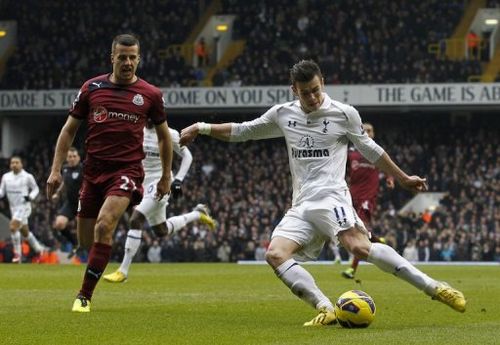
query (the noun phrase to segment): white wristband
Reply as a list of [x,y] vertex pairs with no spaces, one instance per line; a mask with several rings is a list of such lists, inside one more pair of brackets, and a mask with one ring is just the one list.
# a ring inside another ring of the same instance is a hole
[[203,122],[199,122],[197,123],[198,127],[198,133],[202,135],[210,135],[211,131],[211,125],[207,123]]

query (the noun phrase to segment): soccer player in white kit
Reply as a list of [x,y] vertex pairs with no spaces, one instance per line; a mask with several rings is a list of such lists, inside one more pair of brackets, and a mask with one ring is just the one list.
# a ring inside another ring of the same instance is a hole
[[3,174],[0,185],[0,199],[7,195],[11,213],[11,220],[9,224],[13,244],[15,253],[12,262],[22,263],[21,234],[29,243],[35,252],[40,253],[44,250],[44,246],[41,245],[29,229],[28,220],[32,210],[31,203],[39,194],[39,188],[32,174],[26,172],[23,168],[22,159],[18,156],[12,156],[10,159],[10,172]]
[[[158,141],[154,127],[148,125],[144,130],[144,148],[145,156],[143,163],[145,175],[144,184],[144,196],[141,202],[135,209],[130,220],[131,228],[127,234],[124,257],[118,270],[102,277],[105,281],[117,283],[127,280],[129,268],[141,242],[142,234],[141,228],[146,220],[158,237],[170,235],[190,223],[199,220],[213,230],[215,226],[215,222],[208,213],[208,208],[202,204],[197,204],[191,212],[166,219],[166,213],[169,197],[165,197],[159,201],[155,198],[157,182],[162,173],[161,162],[159,155]],[[192,163],[192,155],[188,147],[179,145],[179,132],[169,127],[174,152],[182,158],[178,172],[173,177],[171,190],[172,196],[178,196],[182,194],[181,185]]]
[[364,132],[358,111],[354,107],[332,100],[324,91],[324,81],[318,65],[311,60],[303,60],[294,65],[290,71],[291,87],[298,100],[274,106],[261,116],[251,121],[240,123],[211,124],[200,122],[183,129],[181,133],[181,144],[188,144],[199,134],[211,136],[218,139],[232,142],[279,137],[285,137],[293,186],[292,206],[273,232],[271,241],[265,258],[278,277],[297,296],[318,310],[319,314],[303,326],[321,326],[337,323],[332,303],[317,286],[314,279],[297,261],[316,259],[325,242],[331,240],[338,242],[352,254],[375,265],[382,270],[403,279],[432,297],[461,312],[465,311],[466,302],[463,294],[445,283],[434,280],[416,268],[389,246],[381,243],[370,243],[366,228],[353,209],[350,193],[345,180],[345,172],[349,141],[353,143],[363,156],[387,174],[394,176],[402,187],[416,193],[427,190],[426,180],[417,176],[409,176],[394,163],[385,151]]

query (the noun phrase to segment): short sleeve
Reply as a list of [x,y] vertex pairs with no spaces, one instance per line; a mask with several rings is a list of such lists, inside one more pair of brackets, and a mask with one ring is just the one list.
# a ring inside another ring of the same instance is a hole
[[148,116],[152,121],[154,125],[159,125],[166,121],[166,117],[165,104],[161,91],[159,89],[155,89],[155,91],[153,97],[152,103]]
[[89,111],[89,98],[88,83],[85,83],[81,88],[75,98],[69,111],[69,115],[70,115],[80,120],[86,119]]

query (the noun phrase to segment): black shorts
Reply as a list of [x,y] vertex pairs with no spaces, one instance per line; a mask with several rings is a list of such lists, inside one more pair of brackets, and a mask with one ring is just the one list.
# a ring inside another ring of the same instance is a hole
[[75,202],[65,201],[61,208],[58,211],[57,215],[62,215],[66,217],[70,220],[74,219],[76,217],[78,206],[78,202]]

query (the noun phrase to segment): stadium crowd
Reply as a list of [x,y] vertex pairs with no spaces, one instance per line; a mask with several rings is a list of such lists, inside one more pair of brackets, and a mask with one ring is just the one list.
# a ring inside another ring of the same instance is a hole
[[52,89],[79,88],[84,80],[91,76],[108,73],[110,64],[108,57],[110,53],[109,43],[116,34],[132,31],[142,39],[141,75],[152,84],[164,86],[188,86],[196,77],[196,70],[187,64],[179,52],[175,51],[164,58],[160,58],[159,50],[165,49],[170,45],[183,43],[198,20],[202,1],[194,0],[171,0],[159,2],[154,0],[117,2],[100,1],[96,0],[62,2],[53,0],[47,1],[27,0],[23,1],[8,0],[0,2],[0,20],[16,20],[18,24],[17,49],[7,63],[5,76],[0,80],[0,89]]
[[[399,215],[398,211],[412,196],[400,189],[386,190],[383,183],[372,229],[400,252],[413,252],[412,260],[425,261],[500,261],[500,141],[498,134],[500,122],[492,116],[482,115],[472,118],[420,113],[402,118],[392,115],[364,116],[377,127],[377,140],[407,171],[428,177],[430,191],[447,192],[437,210],[416,214]],[[261,260],[273,229],[290,205],[288,163],[284,143],[280,139],[228,145],[202,136],[190,147],[194,157],[193,165],[183,185],[184,195],[182,199],[172,201],[167,210],[168,216],[184,213],[200,202],[206,203],[219,224],[215,232],[210,232],[203,224],[193,223],[169,238],[159,239],[148,233],[135,260],[171,262]],[[36,202],[30,222],[32,231],[47,245],[69,251],[68,244],[54,237],[51,226],[57,207],[41,195]],[[50,134],[45,141],[34,142],[22,152],[26,162],[25,168],[34,174],[41,188],[46,181],[55,134]],[[116,231],[112,260],[121,261],[128,228],[124,219]],[[320,259],[333,259],[332,253],[326,248]],[[8,259],[9,239],[5,239],[4,260]],[[179,129],[185,125],[174,120],[169,121]],[[2,170],[7,170],[7,163],[3,162]],[[432,119],[433,126],[424,125]]]
[[[468,76],[482,74],[479,61],[456,61],[440,60],[428,52],[428,45],[449,37],[462,16],[464,0],[441,1],[395,2],[390,0],[370,1],[334,1],[322,0],[311,2],[301,0],[289,1],[263,1],[223,0],[221,13],[238,15],[235,24],[235,38],[248,40],[245,51],[231,66],[216,73],[213,79],[214,85],[287,85],[287,67],[300,58],[313,58],[319,62],[326,77],[332,83],[352,84],[359,83],[456,82],[466,81]],[[143,52],[140,75],[151,83],[162,87],[199,85],[206,72],[204,68],[193,67],[191,61],[186,61],[177,49],[164,56],[158,53],[170,45],[183,43],[200,17],[207,2],[199,0],[171,0],[159,2],[153,0],[116,2],[96,1],[70,2],[27,0],[23,1],[8,0],[0,2],[0,20],[16,20],[18,24],[18,47],[7,63],[6,73],[0,81],[0,89],[45,89],[78,88],[85,79],[91,76],[109,72],[109,61],[103,58],[109,53],[108,43],[115,34],[130,31],[142,38]],[[374,17],[373,13],[385,13]],[[41,35],[47,39],[40,40]]]
[[[395,2],[390,0],[374,1],[334,1],[322,0],[311,2],[298,0],[283,7],[281,1],[271,2],[267,1],[251,2],[239,0],[223,0],[223,13],[238,14],[234,33],[236,39],[247,39],[245,52],[228,68],[219,72],[214,79],[215,85],[230,84],[239,79],[240,85],[282,85],[287,83],[287,67],[303,58],[312,58],[320,63],[324,74],[331,83],[343,84],[456,82],[467,81],[468,76],[482,74],[479,61],[454,61],[438,59],[428,52],[428,45],[450,37],[464,12],[464,0],[442,1]],[[383,16],[371,15],[384,12]]]
[[[446,82],[466,81],[468,76],[481,74],[479,61],[441,61],[428,53],[428,45],[450,36],[463,14],[464,0],[441,1],[427,0],[417,2],[325,0],[307,1],[262,1],[223,0],[221,13],[236,14],[234,38],[247,40],[245,52],[226,68],[214,76],[214,85],[255,85],[288,84],[288,66],[302,58],[313,58],[320,63],[328,84]],[[412,197],[399,189],[388,191],[383,185],[373,229],[401,253],[406,252],[417,260],[473,260],[500,261],[500,157],[499,120],[486,115],[472,119],[430,114],[416,114],[402,120],[386,115],[382,118],[369,117],[377,129],[377,140],[408,171],[428,177],[430,190],[448,192],[439,207],[422,214],[399,215],[397,211]],[[51,89],[78,88],[87,77],[109,72],[108,43],[117,32],[133,31],[142,38],[142,60],[139,74],[151,83],[164,87],[196,85],[202,78],[200,70],[191,66],[176,49],[162,59],[158,52],[170,45],[183,43],[199,19],[206,1],[194,0],[143,1],[139,2],[67,1],[5,0],[0,3],[0,20],[18,20],[18,45],[0,82],[0,89]],[[200,202],[207,203],[219,225],[215,233],[196,223],[165,239],[157,239],[148,233],[136,260],[168,262],[262,260],[272,231],[290,205],[288,165],[284,144],[279,140],[227,146],[214,140],[200,138],[192,147],[194,162],[184,186],[184,197],[171,203],[167,211],[169,216],[181,214]],[[46,181],[56,133],[49,133],[19,152],[25,158],[25,167],[43,188]],[[68,243],[53,235],[52,224],[57,206],[41,195],[36,202],[30,221],[32,231],[47,245],[68,252]],[[128,224],[123,219],[115,234],[113,260],[121,261]],[[9,262],[11,245],[8,238],[0,247],[4,260]],[[332,254],[326,248],[321,258],[331,260]],[[489,0],[488,7],[499,7],[499,1]],[[1,211],[9,210],[4,199],[0,203]],[[2,173],[9,167],[4,159],[0,166]],[[425,118],[432,122],[432,126],[425,126]],[[174,127],[183,128],[173,120]]]

